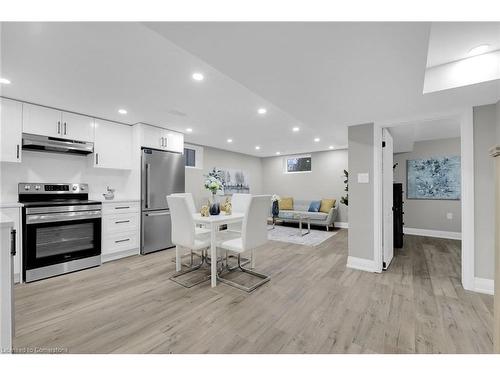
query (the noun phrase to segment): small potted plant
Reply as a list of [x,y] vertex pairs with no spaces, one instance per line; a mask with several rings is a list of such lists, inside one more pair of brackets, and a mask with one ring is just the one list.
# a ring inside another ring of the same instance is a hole
[[276,218],[278,217],[279,213],[279,206],[280,196],[275,194],[274,193],[271,199],[272,201],[272,213],[273,227],[275,224]]
[[211,204],[210,209],[210,214],[213,215],[218,215],[220,212],[220,207],[219,203],[216,202],[216,193],[223,190],[223,185],[221,181],[216,177],[212,175],[208,174],[210,175],[207,175],[205,180],[204,187],[211,192],[212,196]]

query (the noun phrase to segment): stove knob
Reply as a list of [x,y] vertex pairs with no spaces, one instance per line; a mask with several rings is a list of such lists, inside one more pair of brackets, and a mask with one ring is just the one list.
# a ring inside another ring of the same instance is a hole
[[28,189],[29,191],[31,187],[30,186],[30,185],[25,185],[24,188],[24,190],[28,191]]
[[80,190],[84,191],[85,189],[85,185],[82,185],[80,188]]
[[41,186],[40,185],[36,185],[35,188],[35,190],[38,190],[36,191],[40,190]]
[[73,185],[72,190],[75,191],[79,188],[78,187],[77,185]]

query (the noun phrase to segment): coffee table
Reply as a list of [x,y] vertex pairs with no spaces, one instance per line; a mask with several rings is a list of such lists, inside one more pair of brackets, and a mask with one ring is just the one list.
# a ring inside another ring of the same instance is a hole
[[[300,214],[294,214],[292,218],[299,221],[299,227],[300,235],[303,236],[304,236],[310,233],[310,218],[308,215]],[[303,224],[304,220],[307,224],[307,229],[304,233],[303,227]]]

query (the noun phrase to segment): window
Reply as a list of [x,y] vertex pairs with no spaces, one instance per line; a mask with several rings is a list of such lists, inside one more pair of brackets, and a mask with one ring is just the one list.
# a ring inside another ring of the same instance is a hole
[[184,151],[185,167],[190,168],[203,169],[203,147],[193,145],[185,144]]
[[293,156],[285,158],[285,173],[298,173],[311,172],[312,166],[311,155],[301,155],[297,156]]

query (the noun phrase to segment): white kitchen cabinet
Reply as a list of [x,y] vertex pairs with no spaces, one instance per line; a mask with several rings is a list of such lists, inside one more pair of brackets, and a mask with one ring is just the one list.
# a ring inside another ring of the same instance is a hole
[[132,127],[108,121],[95,119],[94,148],[94,154],[90,156],[93,158],[93,166],[99,168],[122,169],[132,169]]
[[22,111],[23,103],[7,99],[0,98],[0,162],[21,162],[22,130]]
[[88,142],[94,142],[94,119],[90,117],[82,115],[66,112],[62,112],[62,123],[61,138],[64,138]]
[[13,222],[13,227],[16,231],[16,247],[17,251],[13,261],[14,261],[14,280],[17,282],[21,282],[22,274],[22,229],[21,225],[22,221],[21,216],[21,207],[9,207],[7,208],[0,208],[0,212],[3,216],[7,218]]
[[141,138],[141,146],[151,148],[170,151],[178,152],[182,153],[184,148],[184,134],[176,132],[166,129],[158,127],[142,124],[140,124],[141,128],[142,137]]
[[0,213],[0,354],[4,353],[6,354],[11,353],[12,347],[12,341],[14,330],[14,316],[12,270],[12,258],[11,253],[13,250],[11,246],[11,236],[12,222]]
[[118,259],[127,256],[139,254],[140,238],[140,218],[139,201],[119,201],[117,202],[103,202],[102,217],[102,262]]
[[25,103],[23,106],[23,132],[26,133],[52,137],[75,140],[88,142],[92,142],[94,137],[94,119],[90,117],[86,116],[62,111],[50,108]]
[[61,111],[45,107],[24,103],[23,108],[23,132],[26,133],[61,138],[63,133],[62,124],[62,115]]

